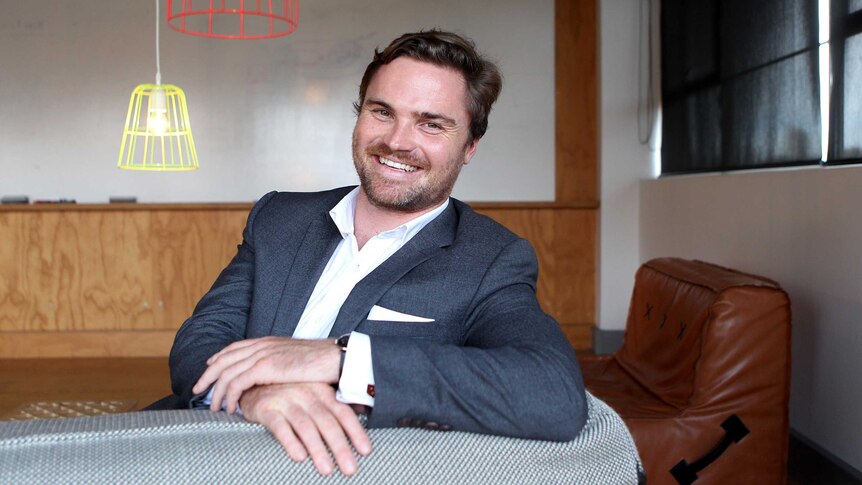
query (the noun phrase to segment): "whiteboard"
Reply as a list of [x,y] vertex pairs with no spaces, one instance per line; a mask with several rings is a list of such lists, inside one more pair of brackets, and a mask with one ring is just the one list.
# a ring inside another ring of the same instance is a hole
[[165,22],[162,2],[161,41],[162,83],[177,85],[185,91],[201,169],[180,173],[124,171],[116,168],[122,129],[131,92],[136,85],[155,82],[155,4],[148,0],[26,1],[0,0],[0,195],[26,195],[32,198],[69,198],[92,203],[106,202],[110,196],[136,196],[139,202],[251,202],[270,190],[318,190],[358,183],[351,159],[350,140],[355,118],[352,109],[360,78],[376,47],[382,48],[401,33],[436,27],[461,33],[474,39],[479,50],[498,63],[504,75],[504,87],[473,161],[464,169],[452,195],[468,201],[546,201],[554,199],[554,103],[553,0],[438,0],[434,2],[415,0],[306,0],[300,3],[300,26],[293,35],[276,39],[246,41],[203,38],[174,32]]

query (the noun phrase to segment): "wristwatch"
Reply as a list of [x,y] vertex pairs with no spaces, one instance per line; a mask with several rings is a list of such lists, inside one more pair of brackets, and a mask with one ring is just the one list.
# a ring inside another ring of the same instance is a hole
[[[359,404],[350,404],[350,406],[354,411],[360,423],[364,428],[367,427],[371,407]],[[335,344],[341,349],[341,355],[339,371],[339,381],[342,374],[347,348],[351,334],[345,334],[336,339]]]
[[336,339],[335,344],[340,347],[341,353],[340,357],[339,372],[339,380],[341,376],[343,371],[345,358],[350,337],[351,334],[345,334]]

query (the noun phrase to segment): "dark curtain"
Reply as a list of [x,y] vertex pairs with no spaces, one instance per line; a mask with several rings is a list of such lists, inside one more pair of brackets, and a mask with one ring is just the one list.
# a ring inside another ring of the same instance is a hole
[[[821,156],[821,127],[819,95],[818,36],[817,0],[663,0],[661,10],[663,120],[662,153],[662,173],[683,173],[742,169],[819,163]],[[854,58],[858,64],[862,47],[860,41]],[[861,4],[862,0],[841,0]],[[862,142],[862,134],[856,140]]]
[[831,103],[830,148],[828,158],[828,164],[859,163],[862,159],[862,91],[860,87],[862,83],[862,0],[832,0],[831,5],[831,40],[830,45],[832,57],[833,87]]

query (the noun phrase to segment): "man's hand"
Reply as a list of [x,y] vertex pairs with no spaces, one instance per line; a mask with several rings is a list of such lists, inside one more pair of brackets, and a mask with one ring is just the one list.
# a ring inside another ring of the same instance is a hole
[[266,337],[235,342],[214,355],[207,361],[208,367],[193,388],[193,392],[197,394],[204,392],[215,382],[210,408],[214,411],[221,409],[224,400],[226,412],[235,413],[241,394],[256,385],[278,384],[302,382],[336,383],[338,379],[340,355],[341,350],[330,340],[305,340],[282,337]]
[[324,476],[333,472],[333,464],[326,449],[330,449],[338,467],[344,475],[351,476],[357,471],[357,461],[348,443],[362,456],[367,456],[371,451],[371,442],[351,407],[335,400],[335,391],[330,385],[321,383],[298,383],[261,386],[255,387],[242,394],[241,404],[244,415],[248,420],[262,424],[274,435],[294,461],[299,462],[310,456],[317,470]]

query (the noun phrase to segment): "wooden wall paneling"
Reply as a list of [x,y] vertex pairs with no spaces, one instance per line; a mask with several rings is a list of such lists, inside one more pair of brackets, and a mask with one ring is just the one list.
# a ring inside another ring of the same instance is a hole
[[558,204],[574,204],[593,208],[574,215],[562,208],[555,216],[555,254],[567,254],[559,262],[559,277],[555,278],[554,303],[559,314],[558,319],[575,349],[591,348],[595,315],[598,253],[596,236],[598,223],[599,188],[598,61],[598,0],[555,0],[555,199]]
[[191,313],[195,305],[212,284],[218,275],[236,253],[236,246],[240,243],[248,209],[237,210],[159,211],[153,214],[152,241],[160,254],[154,261],[154,292],[156,299],[152,303],[156,309],[156,322],[153,328],[166,329],[176,329]]
[[5,359],[34,358],[89,357],[164,357],[168,355],[176,332],[175,330],[145,331],[116,330],[98,331],[43,332],[0,332],[0,356]]
[[133,302],[146,298],[147,282],[151,278],[147,271],[148,250],[140,239],[147,231],[148,212],[132,214],[125,218],[107,217],[101,212],[42,211],[38,212],[0,212],[4,236],[0,241],[0,322],[0,330],[59,331],[122,328],[144,326],[153,319],[151,314]]
[[536,252],[539,265],[538,298],[544,310],[556,319],[576,349],[590,348],[595,315],[596,245],[595,231],[596,223],[596,209],[535,208],[531,209],[508,209],[479,209],[480,212],[496,220],[520,236],[530,241]]
[[[105,210],[0,212],[0,226],[5,237],[0,238],[0,331],[4,340],[0,347],[3,355],[23,357],[54,356],[166,356],[175,331],[235,252],[249,207],[188,210],[142,209],[119,211]],[[587,208],[564,209],[551,205],[508,204],[499,207],[489,203],[479,209],[533,243],[539,263],[538,293],[541,305],[558,320],[577,347],[584,347],[584,333],[594,320],[595,238],[595,210]]]
[[597,220],[597,209],[581,210],[564,209],[554,212],[555,240],[554,252],[557,256],[555,268],[555,307],[562,327],[573,347],[580,350],[592,348],[592,333],[595,323],[597,264],[598,255],[596,234]]
[[234,254],[244,225],[247,209],[207,210],[152,210],[143,208],[134,211],[86,210],[0,212],[0,226],[3,236],[0,240],[0,332],[16,331],[59,332],[67,331],[176,329]]
[[148,330],[153,328],[155,321],[154,311],[149,303],[154,297],[152,283],[153,278],[152,261],[159,256],[153,249],[150,234],[152,214],[148,211],[116,212],[104,210],[92,212],[61,212],[60,214],[72,216],[84,227],[96,226],[93,231],[83,231],[76,242],[82,259],[90,263],[82,265],[88,280],[86,295],[82,300],[81,321],[68,329],[61,325],[59,330]]
[[15,212],[0,212],[0,331],[7,330],[23,330],[24,316],[27,312],[28,298],[26,288],[22,287],[23,277],[20,273],[23,267],[18,261],[24,256],[19,249],[24,246],[21,241],[22,236],[23,214]]
[[593,324],[595,320],[595,304],[596,300],[595,283],[597,272],[597,241],[596,236],[597,210],[560,210],[553,213],[554,223],[554,251],[557,256],[555,268],[555,307],[564,322],[575,324]]
[[551,315],[555,315],[553,306],[555,278],[553,278],[555,261],[553,227],[550,211],[546,211],[531,209],[479,209],[478,212],[490,217],[516,234],[530,241],[537,255],[539,267],[539,279],[537,285],[537,295],[542,308]]
[[555,177],[557,202],[598,202],[598,73],[598,19],[597,0],[555,0],[555,136],[556,150]]

